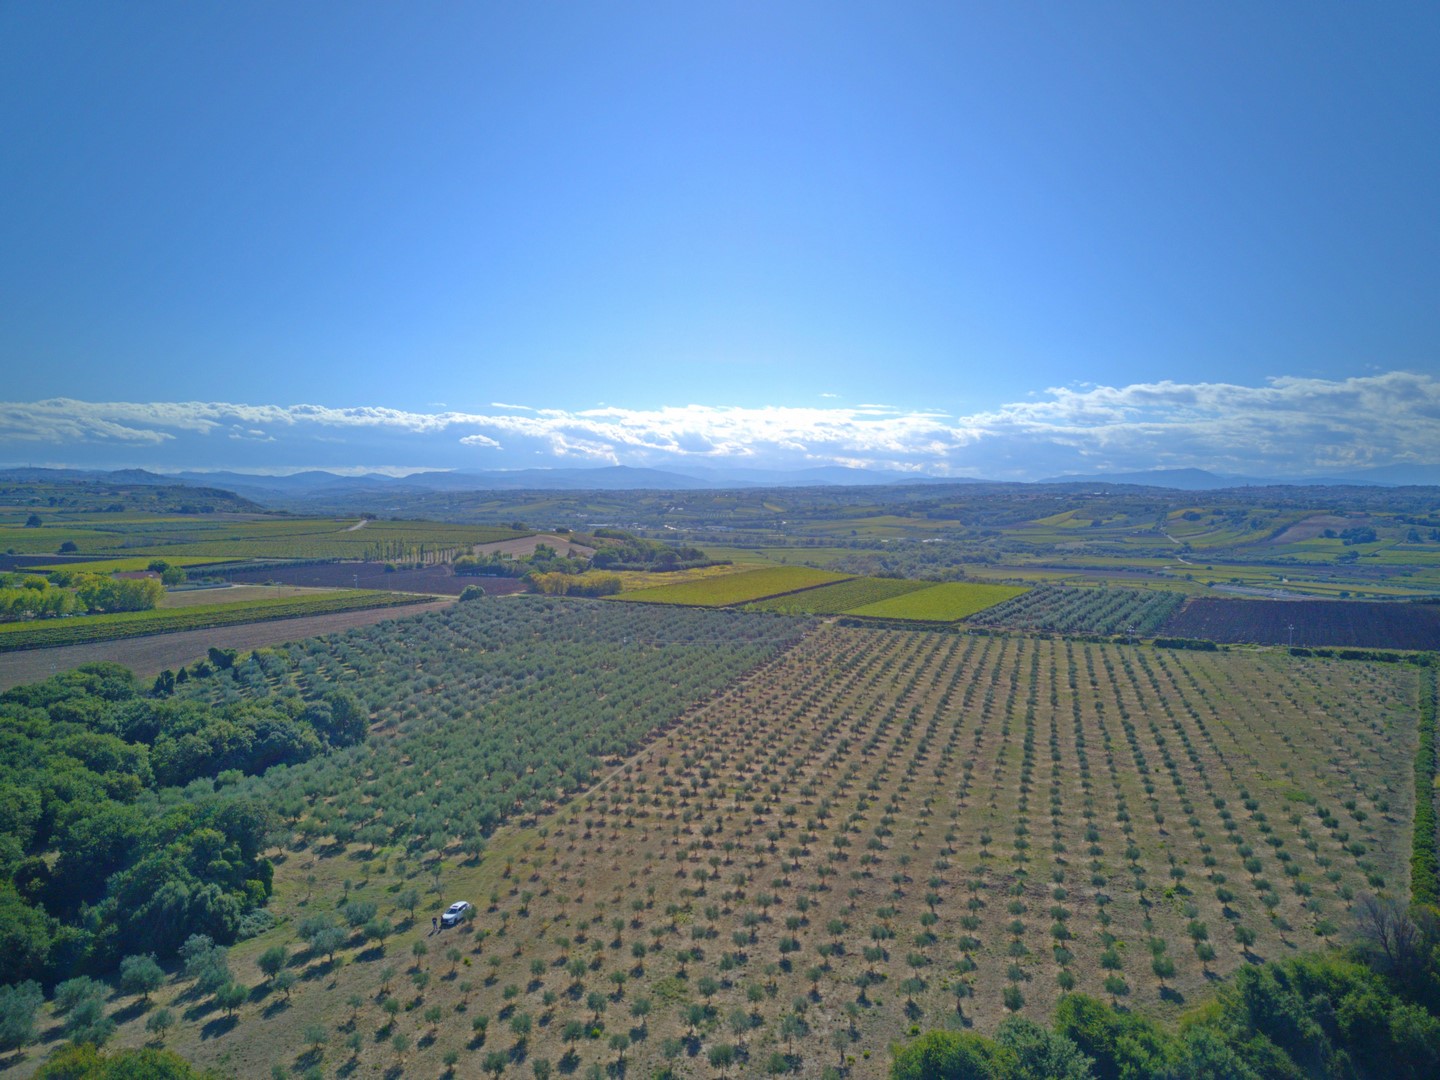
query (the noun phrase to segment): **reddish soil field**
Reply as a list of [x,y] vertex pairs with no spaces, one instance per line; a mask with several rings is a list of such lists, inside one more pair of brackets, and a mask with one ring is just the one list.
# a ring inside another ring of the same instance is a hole
[[457,596],[468,584],[478,584],[490,595],[504,595],[525,590],[520,579],[455,576],[448,565],[439,564],[416,570],[405,569],[386,572],[382,563],[344,562],[338,563],[232,571],[224,574],[225,579],[237,583],[256,583],[277,582],[290,585],[372,589]]
[[1302,646],[1377,648],[1420,650],[1440,648],[1440,604],[1343,601],[1281,601],[1199,598],[1190,601],[1165,625],[1161,635],[1213,640],[1227,643],[1292,644]]
[[440,599],[433,603],[397,608],[380,608],[153,635],[108,642],[0,653],[0,690],[43,679],[85,663],[110,660],[132,668],[140,678],[150,678],[167,668],[174,669],[204,657],[211,646],[244,650],[375,624],[388,619],[403,618],[444,608],[454,601]]

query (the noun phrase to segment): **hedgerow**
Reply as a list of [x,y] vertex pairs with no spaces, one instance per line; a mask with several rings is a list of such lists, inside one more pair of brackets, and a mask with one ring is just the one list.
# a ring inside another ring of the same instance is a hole
[[1434,904],[1440,901],[1440,859],[1437,855],[1436,838],[1435,783],[1437,763],[1435,739],[1436,735],[1436,680],[1433,668],[1421,672],[1420,686],[1418,744],[1415,759],[1415,804],[1411,860],[1411,889],[1413,901],[1418,904]]

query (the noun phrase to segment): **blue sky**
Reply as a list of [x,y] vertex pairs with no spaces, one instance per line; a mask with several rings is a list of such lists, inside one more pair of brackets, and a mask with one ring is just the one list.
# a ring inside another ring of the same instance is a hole
[[386,4],[59,4],[0,5],[0,263],[0,462],[172,467],[515,467],[554,464],[851,464],[1018,478],[1067,471],[1192,466],[1299,475],[1399,461],[1440,462],[1440,80],[1434,79],[1440,8],[1432,4]]

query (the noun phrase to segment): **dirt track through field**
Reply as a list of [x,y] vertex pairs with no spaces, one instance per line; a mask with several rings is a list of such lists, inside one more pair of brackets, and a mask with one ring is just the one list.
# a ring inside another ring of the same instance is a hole
[[441,609],[455,602],[451,599],[398,608],[379,608],[152,635],[107,642],[0,653],[0,690],[43,679],[85,663],[110,660],[132,668],[141,679],[152,677],[167,668],[175,669],[205,656],[209,647],[249,649],[325,634]]

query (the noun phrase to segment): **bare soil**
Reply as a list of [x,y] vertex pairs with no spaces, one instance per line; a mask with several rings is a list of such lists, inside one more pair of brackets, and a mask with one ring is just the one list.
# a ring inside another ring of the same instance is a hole
[[1435,648],[1440,641],[1440,604],[1426,603],[1328,600],[1286,601],[1197,598],[1191,600],[1162,628],[1165,635],[1207,639],[1225,643],[1423,650]]
[[140,679],[151,677],[166,669],[176,669],[205,656],[210,646],[246,650],[374,624],[392,618],[404,618],[443,608],[455,601],[446,599],[400,608],[380,608],[288,619],[273,620],[208,629],[159,634],[116,641],[0,653],[0,690],[37,681],[88,662],[111,661],[130,667]]
[[1328,529],[1334,529],[1337,533],[1345,529],[1369,524],[1371,519],[1367,517],[1346,517],[1328,514],[1314,515],[1296,523],[1269,541],[1270,545],[1284,545],[1318,538]]
[[594,554],[594,548],[574,543],[564,537],[553,534],[538,534],[515,539],[474,545],[473,552],[480,557],[496,553],[513,557],[528,557],[533,554],[538,545],[545,544],[553,548],[560,554],[568,557],[575,556],[587,558]]
[[232,582],[253,584],[276,583],[295,586],[376,589],[406,592],[458,596],[467,585],[480,583],[488,595],[502,595],[523,591],[525,585],[518,579],[463,577],[454,575],[449,565],[437,564],[418,569],[385,570],[385,564],[374,562],[341,562],[333,563],[229,572],[224,577]]
[[184,607],[235,603],[268,599],[280,599],[316,595],[316,589],[297,586],[269,586],[245,584],[219,588],[208,588],[168,592],[159,606],[167,609]]

